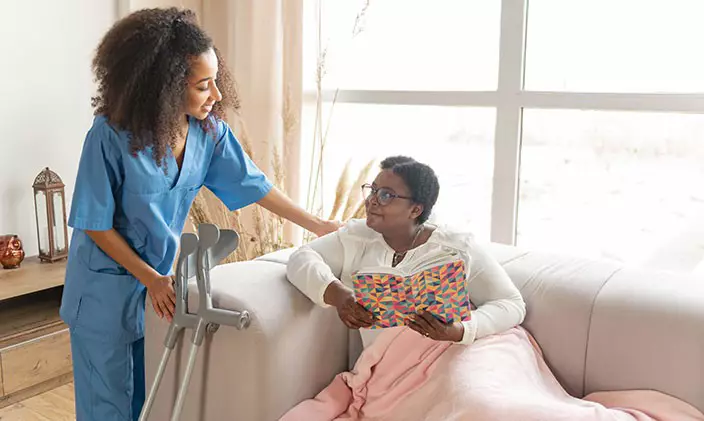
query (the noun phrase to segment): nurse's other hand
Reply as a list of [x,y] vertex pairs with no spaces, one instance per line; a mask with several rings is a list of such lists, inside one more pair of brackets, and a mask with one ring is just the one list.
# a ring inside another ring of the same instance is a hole
[[159,276],[149,281],[146,285],[148,293],[152,303],[152,306],[159,317],[162,318],[166,317],[169,322],[171,322],[175,311],[175,291],[173,285],[173,278],[170,276]]

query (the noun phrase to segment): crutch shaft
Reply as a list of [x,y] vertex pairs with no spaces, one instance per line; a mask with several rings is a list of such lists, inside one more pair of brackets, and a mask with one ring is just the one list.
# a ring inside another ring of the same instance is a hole
[[169,360],[172,349],[165,347],[161,360],[159,364],[154,382],[150,390],[150,392],[144,404],[141,414],[140,413],[139,421],[146,421],[149,415],[158,390],[166,368]]
[[188,362],[186,366],[186,370],[178,393],[171,421],[179,421],[180,416],[185,402],[186,394],[195,363],[199,346],[195,343],[192,343],[189,354]]

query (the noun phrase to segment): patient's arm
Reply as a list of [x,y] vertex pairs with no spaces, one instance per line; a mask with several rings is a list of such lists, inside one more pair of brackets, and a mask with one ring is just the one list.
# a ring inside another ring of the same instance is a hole
[[324,295],[329,284],[340,279],[344,258],[344,249],[339,236],[339,232],[335,232],[317,239],[295,251],[290,258],[287,267],[287,276],[290,282],[315,303],[324,307],[330,306],[324,300]]
[[468,290],[470,299],[477,308],[472,314],[471,320],[464,322],[464,334],[461,343],[470,344],[476,339],[505,331],[523,322],[526,312],[525,303],[519,291],[506,272],[496,260],[480,246],[473,244],[470,253],[472,259],[468,284]]

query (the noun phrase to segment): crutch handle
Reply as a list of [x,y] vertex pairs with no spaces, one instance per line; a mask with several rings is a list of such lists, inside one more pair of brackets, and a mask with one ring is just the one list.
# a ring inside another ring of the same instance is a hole
[[213,307],[212,300],[210,278],[210,270],[225,257],[237,248],[239,241],[239,235],[233,230],[220,230],[213,224],[200,224],[198,231],[199,245],[196,254],[197,279],[199,292],[199,316],[211,323],[233,326],[239,329],[245,329],[249,326],[251,319],[250,315],[247,311],[226,310]]
[[249,312],[245,311],[234,311],[215,308],[211,308],[206,310],[204,317],[208,322],[215,323],[221,325],[233,326],[239,330],[245,329],[249,327],[251,320]]
[[189,313],[188,296],[188,280],[195,276],[196,266],[196,254],[198,247],[198,236],[192,233],[184,233],[181,237],[180,252],[176,267],[175,282],[174,286],[176,299],[175,307],[175,311],[172,323],[173,329],[175,333],[167,335],[166,345],[173,348],[173,344],[180,329],[187,328],[193,328],[197,323],[198,319],[196,315]]

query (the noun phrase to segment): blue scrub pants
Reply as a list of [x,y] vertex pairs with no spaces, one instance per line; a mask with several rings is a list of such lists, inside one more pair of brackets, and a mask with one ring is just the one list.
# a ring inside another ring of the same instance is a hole
[[133,421],[138,420],[145,398],[144,338],[128,344],[106,343],[87,338],[71,331],[71,343],[74,377],[76,421]]

